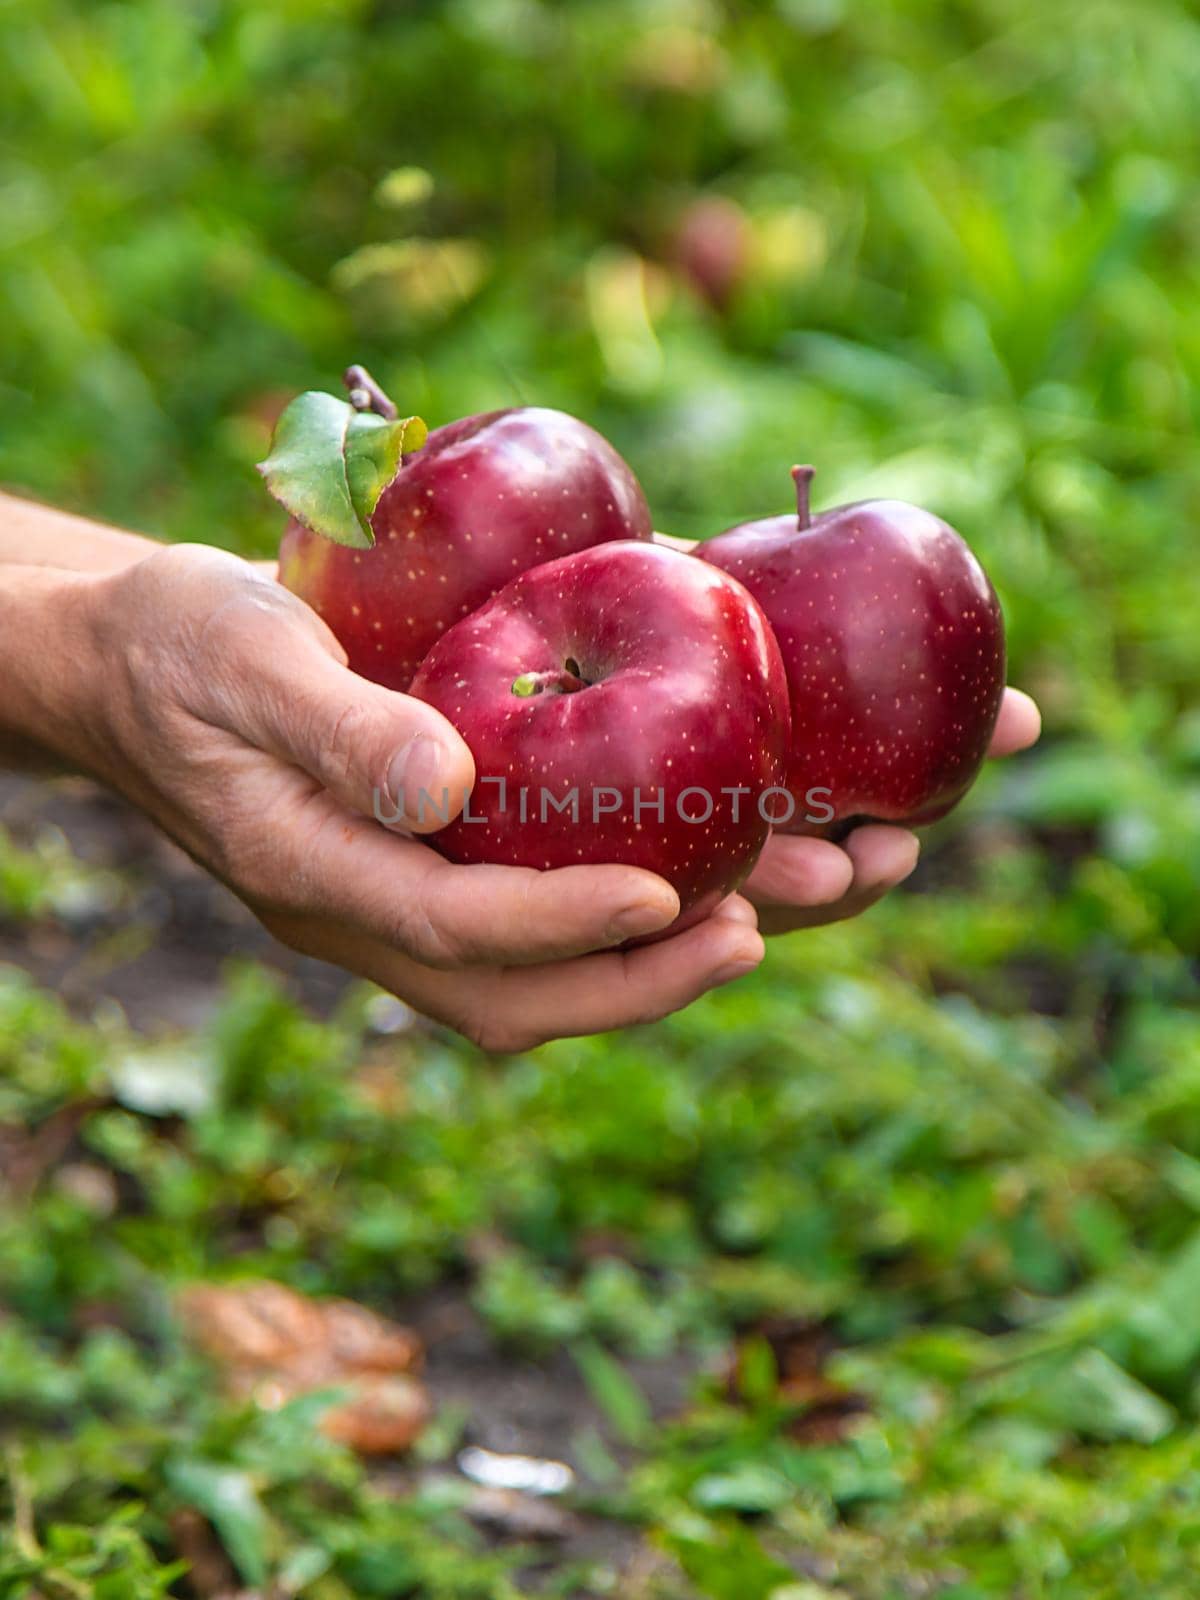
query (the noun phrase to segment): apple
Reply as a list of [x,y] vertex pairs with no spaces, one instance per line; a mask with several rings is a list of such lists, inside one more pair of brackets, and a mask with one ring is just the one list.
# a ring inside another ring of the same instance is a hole
[[720,313],[727,309],[749,274],[753,249],[752,228],[747,214],[737,202],[719,195],[706,195],[693,201],[681,216],[674,242],[674,256],[678,268],[699,297]]
[[[471,613],[519,572],[567,554],[613,540],[650,540],[651,516],[636,477],[612,446],[585,423],[554,409],[522,407],[470,416],[432,431],[423,446],[405,455],[368,516],[374,547],[352,548],[333,542],[294,518],[282,537],[279,580],[321,615],[347,652],[351,669],[388,687],[405,691],[421,659],[449,626]],[[374,386],[352,386],[361,369],[350,369],[351,401],[395,418],[396,412]]]
[[958,532],[918,506],[894,500],[861,501],[810,516],[811,466],[793,467],[798,512],[739,525],[695,549],[702,561],[736,576],[759,602],[779,642],[788,678],[792,729],[787,781],[796,812],[780,829],[840,839],[855,823],[870,820],[922,825],[942,817],[964,796],[980,769],[998,713],[1005,683],[1005,646],[1002,613],[985,571]]
[[546,870],[576,864],[625,863],[657,872],[675,886],[682,906],[672,932],[702,919],[744,879],[767,838],[773,806],[781,802],[789,724],[786,681],[778,647],[758,605],[735,579],[671,549],[627,540],[596,547],[527,571],[442,636],[421,665],[410,692],[437,708],[459,729],[475,757],[477,781],[464,814],[425,839],[456,863],[506,863]]

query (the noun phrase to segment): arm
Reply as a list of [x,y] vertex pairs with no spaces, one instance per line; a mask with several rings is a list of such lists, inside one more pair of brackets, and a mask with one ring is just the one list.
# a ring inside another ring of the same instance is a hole
[[12,563],[55,568],[66,571],[99,573],[118,571],[160,548],[154,540],[0,492],[0,565]]
[[[55,574],[113,572],[133,564],[160,547],[153,540],[0,492],[0,642],[6,692],[0,707],[0,766],[42,767],[70,762],[65,751],[47,748],[46,737],[57,721],[52,705],[38,703],[37,696],[61,696],[60,661],[17,662],[15,671],[8,669],[7,654],[35,648],[61,610],[70,585],[60,585]],[[18,732],[18,717],[28,732]]]
[[[60,764],[69,759],[68,748],[77,742],[75,732],[69,731],[73,720],[73,697],[69,663],[81,655],[80,593],[85,581],[76,575],[41,566],[10,561],[0,567],[0,685],[0,765]],[[55,640],[53,651],[47,651],[46,642]]]

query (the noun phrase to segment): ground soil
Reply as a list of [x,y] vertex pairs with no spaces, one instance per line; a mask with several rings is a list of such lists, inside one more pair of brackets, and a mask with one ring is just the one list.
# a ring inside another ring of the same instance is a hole
[[[137,1031],[155,1035],[204,1026],[221,1001],[222,971],[233,958],[255,958],[280,974],[293,998],[319,1016],[329,1015],[351,980],[333,967],[295,955],[270,938],[234,896],[200,869],[137,812],[87,780],[31,778],[0,774],[0,823],[19,846],[31,847],[51,829],[60,829],[75,857],[90,867],[120,874],[120,901],[31,924],[0,920],[0,962],[24,969],[82,1018],[116,1002]],[[426,1378],[439,1411],[463,1416],[463,1441],[497,1452],[565,1460],[587,1481],[578,1443],[591,1431],[606,1436],[606,1426],[573,1362],[565,1350],[534,1361],[498,1347],[472,1308],[464,1285],[446,1285],[418,1301],[387,1308],[422,1334],[427,1347]],[[636,1531],[612,1519],[583,1514],[563,1517],[557,1536],[545,1543],[547,1570],[570,1562],[601,1562],[624,1569],[640,1558]],[[629,1371],[660,1418],[681,1408],[694,1374],[694,1363],[684,1356],[631,1364]],[[402,1464],[378,1468],[379,1482],[403,1490],[417,1469]],[[489,1524],[493,1538],[525,1542],[518,1503],[512,1526]],[[526,1578],[536,1588],[536,1568]],[[605,1439],[619,1460],[618,1445]]]

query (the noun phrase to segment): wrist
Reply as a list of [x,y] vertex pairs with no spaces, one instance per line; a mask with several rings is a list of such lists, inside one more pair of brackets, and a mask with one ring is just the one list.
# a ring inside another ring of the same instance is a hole
[[0,757],[0,761],[52,757],[73,767],[97,772],[105,745],[96,701],[104,682],[104,664],[97,651],[92,616],[93,595],[103,581],[93,576],[49,567],[0,565]]

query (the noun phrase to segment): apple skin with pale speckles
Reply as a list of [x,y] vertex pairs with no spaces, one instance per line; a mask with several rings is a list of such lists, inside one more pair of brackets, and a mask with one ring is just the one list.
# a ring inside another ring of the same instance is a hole
[[[855,824],[869,820],[920,826],[941,818],[959,802],[979,772],[997,719],[1005,682],[1005,640],[1001,607],[983,567],[957,532],[934,515],[905,501],[875,500],[837,507],[812,517],[807,504],[813,468],[795,467],[798,513],[742,524],[697,547],[696,555],[738,578],[758,600],[779,642],[788,678],[792,732],[787,782],[796,803],[794,819],[780,830],[841,839]],[[816,807],[804,803],[814,790],[821,795]]]
[[[759,799],[783,782],[789,725],[786,681],[778,647],[759,607],[736,580],[671,549],[624,541],[590,549],[526,572],[440,639],[421,666],[410,692],[440,710],[460,731],[474,755],[477,781],[466,813],[425,840],[457,863],[501,863],[543,869],[615,862],[641,867],[666,877],[680,895],[681,911],[670,933],[701,920],[744,879],[766,840],[774,801]],[[578,820],[542,802],[542,789],[564,803],[578,790]]]
[[292,521],[280,547],[279,580],[320,614],[346,650],[351,670],[395,690],[406,690],[421,660],[446,629],[472,612],[520,572],[553,559],[614,540],[650,540],[652,518],[634,473],[610,444],[583,422],[551,408],[523,407],[470,416],[432,431],[421,449],[405,457],[395,478],[384,490],[370,520],[376,545],[368,550],[354,550],[322,538]]

